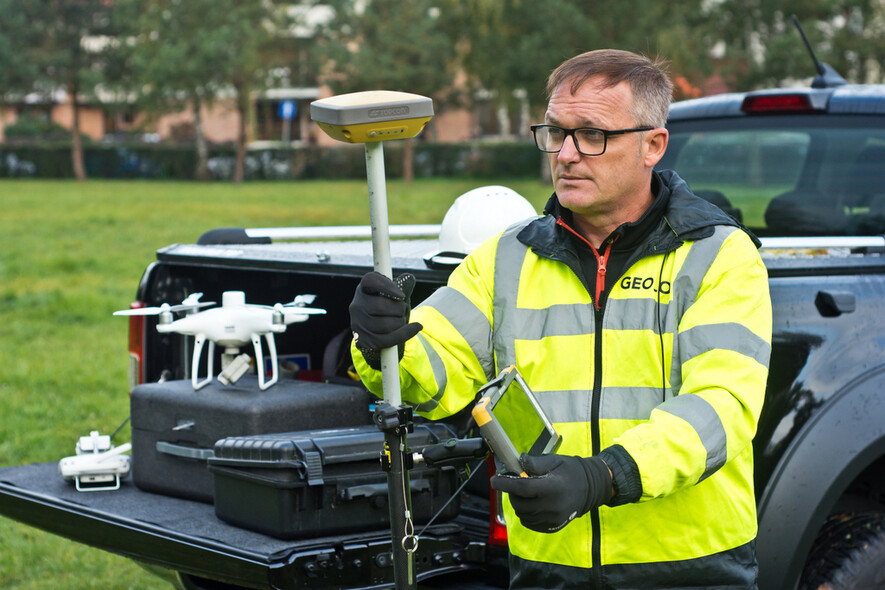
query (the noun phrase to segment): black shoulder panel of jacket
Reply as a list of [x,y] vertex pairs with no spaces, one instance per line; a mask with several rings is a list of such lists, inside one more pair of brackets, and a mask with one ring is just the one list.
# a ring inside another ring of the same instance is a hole
[[760,240],[746,227],[712,203],[694,194],[688,185],[675,171],[669,170],[656,172],[661,181],[662,190],[669,190],[671,194],[669,207],[666,216],[668,223],[673,230],[682,240],[699,239],[713,234],[714,226],[721,225],[736,227],[747,233],[758,249],[761,245]]

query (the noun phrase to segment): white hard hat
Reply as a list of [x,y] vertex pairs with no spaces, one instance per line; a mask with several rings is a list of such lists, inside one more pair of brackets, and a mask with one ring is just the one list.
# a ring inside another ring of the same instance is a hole
[[436,257],[444,254],[455,259],[465,256],[486,240],[516,222],[537,215],[535,209],[526,199],[510,188],[494,185],[481,187],[468,191],[457,198],[448,210],[441,224],[439,239],[439,252]]

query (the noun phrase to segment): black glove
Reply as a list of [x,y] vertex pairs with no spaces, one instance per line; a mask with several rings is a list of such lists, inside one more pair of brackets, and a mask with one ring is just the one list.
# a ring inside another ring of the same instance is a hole
[[603,460],[597,456],[588,458],[558,455],[530,456],[523,454],[520,461],[529,477],[521,477],[513,475],[494,475],[490,481],[492,488],[510,494],[510,501],[523,526],[538,532],[556,532],[574,519],[612,499],[613,489],[611,472]]
[[411,308],[410,297],[416,282],[414,275],[406,273],[397,277],[394,281],[379,273],[373,271],[364,275],[356,289],[352,302],[349,308],[355,345],[362,353],[367,362],[375,369],[380,369],[380,350],[398,345],[401,358],[405,342],[417,334],[422,328],[420,323],[408,323]]

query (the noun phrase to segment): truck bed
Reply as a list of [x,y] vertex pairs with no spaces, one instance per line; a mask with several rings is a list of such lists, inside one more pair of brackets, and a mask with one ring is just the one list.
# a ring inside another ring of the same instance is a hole
[[[213,505],[140,491],[126,477],[117,491],[79,492],[59,475],[57,462],[0,468],[0,514],[72,540],[135,559],[140,562],[199,577],[252,588],[307,588],[316,587],[369,588],[390,586],[393,574],[390,564],[390,531],[386,529],[370,534],[347,535],[295,541],[278,539],[229,525],[216,518]],[[431,575],[467,570],[481,559],[471,553],[484,550],[480,544],[452,542],[452,537],[462,537],[465,522],[433,525],[421,537],[416,561],[419,581]]]

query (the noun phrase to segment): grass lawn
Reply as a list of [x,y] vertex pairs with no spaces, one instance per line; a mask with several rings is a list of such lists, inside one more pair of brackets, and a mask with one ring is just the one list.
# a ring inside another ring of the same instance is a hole
[[[0,180],[0,456],[0,467],[36,462],[54,462],[73,453],[77,438],[95,429],[111,434],[128,416],[127,367],[127,322],[110,314],[129,306],[145,266],[153,260],[157,249],[168,244],[194,242],[205,230],[222,226],[262,227],[369,224],[367,185],[360,181],[255,182],[240,185],[175,182]],[[0,517],[0,588],[27,590],[35,588],[81,589],[116,588],[150,589],[170,587],[128,560],[60,538]],[[460,193],[485,184],[505,184],[527,197],[539,212],[551,191],[542,181],[493,181],[426,179],[407,186],[395,180],[387,184],[389,215],[391,224],[439,223],[449,205]],[[128,440],[128,428],[114,440],[118,444]]]

